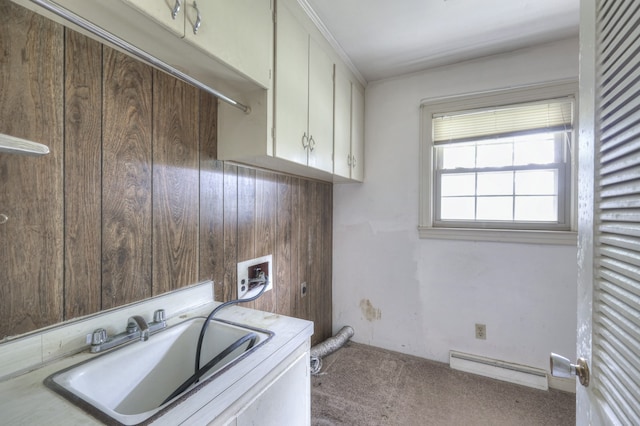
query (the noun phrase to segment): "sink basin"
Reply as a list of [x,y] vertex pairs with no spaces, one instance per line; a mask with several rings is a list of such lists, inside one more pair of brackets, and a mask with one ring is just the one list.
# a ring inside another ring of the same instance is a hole
[[251,349],[247,341],[224,357],[196,383],[171,400],[163,404],[165,400],[194,373],[196,346],[200,330],[205,318],[194,318],[163,330],[150,337],[148,341],[134,343],[115,349],[53,374],[44,380],[45,385],[103,421],[128,425],[138,424],[158,415],[182,398],[230,370],[233,365],[242,359],[254,356],[259,363],[259,354],[253,353],[273,336],[273,332],[215,319],[209,324],[202,347],[201,358],[202,366],[225,351],[232,344],[250,333],[256,333],[257,339]]

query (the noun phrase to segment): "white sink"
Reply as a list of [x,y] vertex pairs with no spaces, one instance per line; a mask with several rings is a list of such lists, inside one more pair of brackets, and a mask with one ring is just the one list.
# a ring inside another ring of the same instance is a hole
[[232,365],[246,357],[255,357],[258,363],[260,354],[255,350],[273,336],[272,332],[214,319],[209,325],[203,343],[201,355],[201,367],[248,333],[254,333],[258,336],[253,347],[247,350],[249,342],[243,344],[224,358],[202,377],[199,382],[189,387],[181,394],[164,404],[163,401],[194,373],[197,338],[205,318],[195,318],[166,329],[151,336],[148,341],[132,343],[60,371],[46,378],[44,384],[100,419],[111,423],[115,420],[124,425],[138,424],[150,419],[200,387],[209,383],[221,374],[232,371]]

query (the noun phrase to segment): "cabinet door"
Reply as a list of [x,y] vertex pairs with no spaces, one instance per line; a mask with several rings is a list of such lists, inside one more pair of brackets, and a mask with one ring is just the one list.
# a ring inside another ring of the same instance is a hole
[[308,116],[308,81],[309,65],[308,60],[309,34],[283,2],[279,2],[277,11],[276,42],[275,124],[274,156],[305,165],[307,165],[307,151],[303,144],[303,138],[308,138],[307,126]]
[[351,170],[350,162],[351,150],[351,82],[343,73],[336,69],[335,78],[334,111],[334,174],[342,177],[349,178]]
[[[185,32],[184,11],[186,0],[167,0],[163,1],[153,0],[119,0],[127,5],[143,13],[165,28],[179,37],[183,37]],[[173,11],[176,10],[175,17]]]
[[351,178],[358,181],[364,181],[364,111],[365,106],[364,101],[364,94],[359,91],[355,84],[352,84],[351,92],[352,104],[351,135],[351,149],[352,161]]
[[298,360],[271,384],[267,386],[261,394],[242,412],[237,416],[236,426],[249,426],[253,425],[268,426],[277,426],[288,425],[305,426],[310,424],[310,382],[308,357],[303,356]]
[[329,56],[317,43],[314,39],[310,37],[309,50],[309,133],[312,140],[309,152],[309,166],[328,172],[333,172],[333,102],[334,84],[333,80],[334,64]]
[[[266,88],[271,88],[272,49],[273,45],[273,19],[270,0],[204,0],[198,1],[186,0],[186,18],[185,39],[206,52],[222,60]],[[198,22],[198,13],[200,17],[198,29],[194,34],[194,28]],[[146,0],[161,3],[157,0]]]

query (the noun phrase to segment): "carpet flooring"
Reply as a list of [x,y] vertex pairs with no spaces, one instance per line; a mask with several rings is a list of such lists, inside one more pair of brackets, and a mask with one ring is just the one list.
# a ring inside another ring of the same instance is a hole
[[311,425],[316,426],[335,426],[339,425],[360,426],[392,425],[397,426],[464,426],[468,425],[489,426],[524,426],[545,425],[554,426],[575,425],[575,395],[555,390],[543,391],[450,369],[449,365],[360,344],[349,342],[342,348],[322,360],[323,366],[320,375],[311,377]]

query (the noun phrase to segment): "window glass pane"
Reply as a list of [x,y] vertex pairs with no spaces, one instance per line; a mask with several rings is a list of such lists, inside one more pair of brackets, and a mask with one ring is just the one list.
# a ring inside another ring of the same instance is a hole
[[527,197],[523,196],[518,196],[515,201],[515,219],[519,221],[547,221],[554,222],[558,221],[558,206],[557,204],[558,198],[554,196],[531,196]]
[[475,194],[475,173],[466,173],[464,174],[443,174],[441,177],[441,196],[450,196],[473,195]]
[[451,198],[441,198],[441,220],[473,220],[475,216],[475,201],[474,197],[455,197]]
[[478,173],[477,180],[477,195],[513,195],[513,174],[512,170],[507,172],[492,172]]
[[555,162],[556,152],[556,147],[555,138],[553,133],[544,133],[546,134],[529,135],[517,138],[514,148],[514,165],[540,164],[549,164]]
[[509,221],[513,219],[513,197],[478,197],[477,204],[477,220],[496,220]]
[[513,146],[511,142],[506,143],[479,143],[477,149],[477,168],[488,167],[499,167],[512,165],[513,161],[513,151],[512,153]]
[[442,157],[442,169],[468,168],[475,168],[475,145],[463,145],[461,146],[449,146],[440,148],[440,152]]
[[558,186],[557,182],[558,170],[535,170],[533,171],[516,171],[515,178],[516,195],[558,195]]

